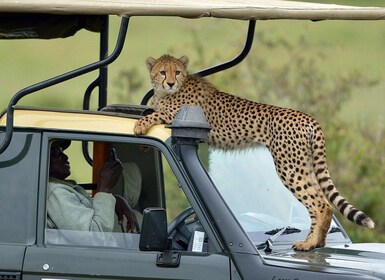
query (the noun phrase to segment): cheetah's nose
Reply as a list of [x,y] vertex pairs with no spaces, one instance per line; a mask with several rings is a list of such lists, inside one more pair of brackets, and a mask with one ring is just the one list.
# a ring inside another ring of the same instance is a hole
[[175,84],[175,83],[167,82],[168,85],[171,89]]

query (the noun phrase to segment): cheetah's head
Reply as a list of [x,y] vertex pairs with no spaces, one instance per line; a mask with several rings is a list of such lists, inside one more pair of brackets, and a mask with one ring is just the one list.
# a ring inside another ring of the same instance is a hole
[[159,58],[155,59],[151,57],[147,58],[146,63],[148,69],[150,73],[151,80],[155,93],[172,94],[178,92],[182,85],[188,74],[186,69],[188,64],[188,57],[184,56],[178,59],[172,56],[168,55],[164,55]]

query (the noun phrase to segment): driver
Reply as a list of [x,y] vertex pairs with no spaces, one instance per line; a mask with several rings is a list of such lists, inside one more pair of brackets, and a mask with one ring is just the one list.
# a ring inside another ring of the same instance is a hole
[[89,231],[97,231],[112,232],[114,225],[114,212],[116,212],[119,222],[123,222],[123,215],[127,218],[126,232],[135,232],[136,230],[132,215],[132,210],[126,201],[120,196],[111,194],[111,190],[115,185],[122,171],[122,167],[119,160],[114,160],[106,163],[100,170],[97,191],[94,197],[90,196],[85,189],[78,185],[73,181],[65,179],[71,174],[68,157],[64,152],[71,144],[71,140],[56,140],[51,145],[49,179],[47,199],[48,228]]

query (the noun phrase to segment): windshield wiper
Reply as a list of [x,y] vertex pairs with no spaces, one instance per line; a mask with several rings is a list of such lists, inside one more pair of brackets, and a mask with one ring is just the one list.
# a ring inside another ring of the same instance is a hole
[[269,231],[265,232],[266,235],[274,235],[281,231],[283,229],[285,230],[281,233],[283,234],[287,234],[298,233],[302,231],[299,229],[287,226],[288,227],[274,229]]
[[273,247],[274,242],[282,235],[286,234],[290,234],[297,233],[301,232],[301,230],[296,228],[293,228],[288,226],[278,229],[279,228],[266,232],[264,233],[268,235],[273,235],[264,242],[258,245],[257,244],[257,249],[262,249],[266,252],[271,252]]
[[342,232],[342,231],[339,227],[335,226],[333,226],[328,233],[329,235],[331,233]]

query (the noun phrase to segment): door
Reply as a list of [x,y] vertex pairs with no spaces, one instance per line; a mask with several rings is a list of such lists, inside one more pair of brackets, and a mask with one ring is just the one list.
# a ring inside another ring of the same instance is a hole
[[[49,133],[43,143],[42,162],[46,161],[46,169],[42,163],[41,177],[39,189],[39,202],[38,239],[37,245],[27,248],[23,270],[23,279],[110,279],[114,278],[135,279],[230,279],[230,264],[229,257],[218,250],[218,246],[207,246],[198,253],[186,247],[176,249],[176,255],[180,257],[178,265],[170,266],[157,264],[159,257],[159,252],[144,252],[139,250],[140,230],[141,222],[140,217],[143,210],[149,207],[161,207],[166,209],[169,222],[186,208],[196,203],[190,203],[180,186],[187,183],[181,176],[182,172],[175,172],[176,166],[173,162],[169,162],[172,158],[165,148],[148,140],[138,144],[138,138],[131,139],[119,137],[90,136],[86,139],[81,135],[74,134],[70,139],[65,135],[66,139],[71,141],[71,145],[61,152],[66,154],[71,167],[70,178],[76,181],[76,185],[92,189],[95,184],[95,174],[92,167],[101,164],[94,162],[91,166],[80,157],[82,142],[87,141],[91,157],[97,148],[102,146],[104,151],[108,148],[114,148],[123,168],[122,174],[113,189],[114,194],[123,196],[129,203],[137,219],[139,231],[135,233],[124,232],[124,228],[116,223],[112,231],[101,232],[89,230],[82,230],[67,228],[56,228],[47,220],[50,204],[46,204],[50,193],[50,173],[51,143],[64,135]],[[76,214],[75,209],[70,213],[78,220],[83,219],[82,213]],[[88,190],[91,196],[96,191]],[[213,244],[209,239],[208,244]],[[193,223],[200,219],[196,218]]]
[[43,247],[32,247],[28,248],[25,259],[25,264],[23,270],[23,279],[110,279],[114,278],[135,279],[230,279],[229,274],[229,259],[225,256],[214,254],[206,255],[192,254],[188,255],[182,253],[179,267],[160,267],[156,266],[157,252],[143,252],[120,249],[104,248],[95,248],[71,246]]

